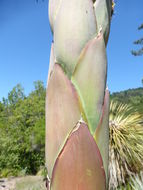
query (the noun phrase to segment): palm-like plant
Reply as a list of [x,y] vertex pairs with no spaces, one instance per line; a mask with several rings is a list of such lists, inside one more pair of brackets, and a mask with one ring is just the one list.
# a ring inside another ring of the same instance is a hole
[[120,184],[125,184],[127,179],[135,173],[137,173],[143,169],[143,136],[142,115],[138,113],[138,111],[133,107],[129,105],[121,103],[115,101],[111,101],[110,108],[110,117],[109,121],[110,135],[110,155],[109,170],[110,172],[109,189],[113,189],[117,188]]
[[131,181],[130,185],[133,190],[142,190],[143,188],[143,173],[141,170],[140,174],[137,174],[133,175],[132,179],[131,177]]
[[49,17],[52,31],[53,31],[53,42],[51,50],[50,66],[49,71],[47,92],[46,99],[46,164],[48,172],[48,176],[49,180],[48,189],[55,190],[105,190],[108,185],[108,157],[109,135],[108,121],[109,103],[109,94],[108,90],[105,91],[106,85],[107,65],[106,50],[106,46],[108,39],[110,27],[111,15],[113,11],[112,0],[73,0],[69,1],[65,0],[49,0]]

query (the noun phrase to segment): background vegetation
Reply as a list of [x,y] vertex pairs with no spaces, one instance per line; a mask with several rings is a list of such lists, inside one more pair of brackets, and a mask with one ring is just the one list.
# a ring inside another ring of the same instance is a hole
[[[143,38],[141,38],[135,41],[134,42],[135,45],[139,45],[141,47],[137,50],[132,50],[131,53],[135,56],[139,56],[143,55]],[[138,28],[138,30],[142,30],[143,28],[143,24],[141,24]]]
[[19,84],[12,89],[9,93],[7,99],[3,98],[3,99],[0,103],[0,177],[13,176],[29,174],[36,174],[40,167],[40,166],[44,165],[44,155],[45,133],[45,87],[41,81],[36,81],[38,82],[34,82],[34,90],[27,96],[25,96],[24,91],[21,85]]
[[[45,96],[46,90],[42,81],[35,81],[34,84],[34,90],[27,96],[25,95],[24,90],[20,84],[16,85],[8,94],[8,97],[3,99],[0,103],[0,177],[15,176],[34,175],[40,172],[42,167],[44,169],[45,145]],[[112,167],[110,171],[115,179],[111,186],[115,187],[115,182],[116,180],[116,188],[120,183],[126,190],[125,184],[126,180],[131,182],[127,186],[140,185],[134,179],[139,180],[142,173],[143,165],[136,161],[138,155],[142,156],[143,154],[137,152],[141,152],[143,148],[139,150],[134,149],[138,146],[131,146],[133,145],[142,144],[143,127],[142,126],[142,117],[138,117],[137,113],[142,115],[143,111],[143,88],[137,88],[111,94],[111,102],[115,102],[114,106],[110,107],[115,109],[111,110],[110,117],[112,120],[112,125],[118,121],[118,127],[110,128],[110,149],[113,149],[110,153],[111,156],[114,150],[114,158],[110,161],[118,163],[119,168],[122,168],[122,178],[118,173],[114,174],[114,168]],[[132,154],[131,156],[136,164],[130,164],[128,153]],[[133,174],[131,179],[128,180],[129,175],[126,171],[128,169]],[[122,139],[126,134],[125,143],[114,143],[118,141],[122,142]],[[124,168],[123,159],[125,159],[126,166],[126,170]],[[139,125],[137,133],[137,127],[134,127],[135,122]],[[125,149],[124,154],[120,154],[120,150],[122,153],[122,148]],[[123,118],[128,118],[124,122]],[[124,125],[120,125],[120,123],[125,123]],[[130,141],[132,143],[127,143],[126,141]],[[132,129],[131,128],[131,123],[133,124]],[[117,150],[116,147],[120,147]],[[116,166],[115,169],[119,169]],[[138,176],[135,179],[134,176]],[[136,118],[133,120],[134,116]],[[128,108],[132,108],[128,110]],[[110,165],[114,166],[113,164]]]
[[111,94],[111,100],[117,101],[121,103],[124,103],[129,105],[129,104],[133,106],[135,108],[142,113],[143,111],[143,88],[139,87],[141,88],[131,89],[130,89],[123,91]]

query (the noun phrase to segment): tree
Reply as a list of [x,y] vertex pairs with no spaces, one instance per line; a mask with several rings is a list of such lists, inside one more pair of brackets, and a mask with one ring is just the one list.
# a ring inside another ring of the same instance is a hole
[[98,0],[94,1],[86,0],[75,0],[69,1],[65,0],[61,1],[53,0],[49,0],[49,17],[54,40],[51,49],[51,53],[46,100],[46,164],[48,172],[49,182],[47,188],[54,190],[71,190],[75,189],[82,190],[105,190],[108,186],[108,166],[109,130],[108,126],[109,98],[109,92],[106,88],[107,63],[106,52],[106,47],[108,40],[110,28],[111,16],[113,12],[114,2],[111,0]]
[[9,92],[8,97],[8,103],[14,105],[20,100],[23,100],[25,96],[24,94],[24,90],[20,84],[18,84],[12,89],[13,90]]
[[[142,47],[140,49],[136,50],[132,50],[131,53],[135,56],[139,56],[143,55],[143,38],[141,38],[135,41],[134,42],[135,45],[141,45]],[[143,24],[142,24],[138,27],[138,31],[139,30],[143,29]]]
[[45,143],[45,88],[42,81],[35,81],[34,84],[34,90],[27,96],[24,95],[24,90],[20,84],[16,85],[8,94],[8,98],[3,100],[0,104],[0,132],[1,136],[0,141],[0,176],[5,177],[8,175],[12,176],[24,174],[35,174],[39,170],[40,166],[44,165],[44,157],[45,149],[44,151]]

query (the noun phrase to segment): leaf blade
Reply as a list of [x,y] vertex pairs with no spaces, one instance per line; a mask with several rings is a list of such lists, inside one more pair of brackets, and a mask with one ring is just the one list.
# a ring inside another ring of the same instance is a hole
[[85,114],[85,119],[88,123],[88,125],[92,134],[94,135],[95,131],[96,127],[97,128],[100,117],[102,111],[102,107],[104,99],[105,88],[106,84],[107,62],[105,47],[103,36],[101,33],[98,37],[88,42],[86,46],[83,50],[80,56],[75,70],[71,79],[77,91],[84,111],[83,116],[83,118]]
[[94,140],[88,129],[87,125],[83,123],[80,123],[78,127],[71,135],[68,139],[59,157],[56,162],[52,178],[51,187],[52,190],[74,190],[105,190],[105,175],[101,156],[95,141]]
[[50,177],[51,177],[54,164],[68,136],[80,118],[80,113],[77,94],[73,86],[66,76],[61,68],[58,64],[55,64],[54,67],[52,74],[50,78],[47,90],[46,101],[46,165],[48,169],[49,178]]

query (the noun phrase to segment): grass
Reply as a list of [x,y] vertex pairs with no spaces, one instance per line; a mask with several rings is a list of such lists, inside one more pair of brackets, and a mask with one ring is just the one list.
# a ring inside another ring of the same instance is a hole
[[45,183],[43,180],[43,177],[39,176],[28,176],[20,178],[19,178],[16,183],[16,187],[15,190],[46,190]]

